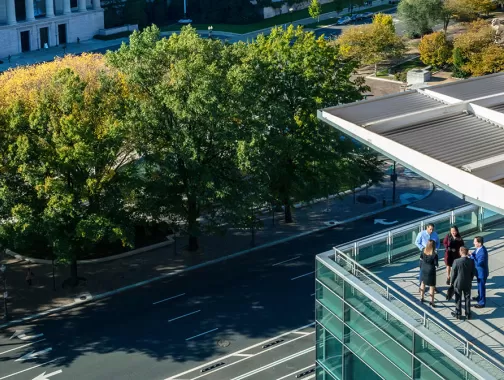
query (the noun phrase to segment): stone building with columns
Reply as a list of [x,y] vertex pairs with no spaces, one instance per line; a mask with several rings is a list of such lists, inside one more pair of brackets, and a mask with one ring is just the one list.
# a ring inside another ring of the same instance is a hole
[[0,0],[0,58],[21,53],[27,51],[43,49],[46,43],[49,47],[90,39],[98,33],[99,29],[104,28],[104,12],[100,5],[100,0]]

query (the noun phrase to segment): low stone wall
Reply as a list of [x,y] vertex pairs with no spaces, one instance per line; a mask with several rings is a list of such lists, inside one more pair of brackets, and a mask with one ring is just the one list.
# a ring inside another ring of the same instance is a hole
[[126,25],[119,27],[104,29],[100,29],[98,34],[103,36],[107,36],[124,32],[138,30],[138,25],[132,25]]

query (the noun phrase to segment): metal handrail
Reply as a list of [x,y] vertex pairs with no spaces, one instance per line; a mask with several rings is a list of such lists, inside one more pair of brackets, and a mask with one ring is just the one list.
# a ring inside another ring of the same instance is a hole
[[[435,316],[422,308],[417,304],[366,268],[334,246],[335,255],[334,260],[341,258],[350,263],[352,268],[364,274],[376,283],[382,286],[386,292],[387,296],[387,300],[389,300],[391,290],[396,296],[400,297],[399,303],[400,302],[417,314],[422,317],[424,327],[430,319],[430,321],[435,323],[453,338],[463,344],[464,348],[464,354],[469,357],[471,348],[475,349],[482,358],[484,360],[504,374],[504,365],[464,337],[462,336],[445,323],[440,320]],[[403,303],[401,300],[407,301]],[[408,306],[413,305],[414,307]],[[421,312],[418,311],[419,308]]]
[[393,228],[380,231],[364,238],[359,238],[346,243],[339,246],[340,248],[344,248],[352,246],[356,243],[366,243],[383,238],[387,237],[389,233],[396,234],[394,233],[402,232],[412,225],[423,222],[427,219],[434,221],[441,219],[445,217],[451,217],[451,215],[458,215],[465,212],[470,211],[474,211],[479,209],[479,207],[471,204],[469,205],[465,205],[454,208],[439,214],[433,215],[430,217],[424,217],[418,218],[412,221],[408,221]]

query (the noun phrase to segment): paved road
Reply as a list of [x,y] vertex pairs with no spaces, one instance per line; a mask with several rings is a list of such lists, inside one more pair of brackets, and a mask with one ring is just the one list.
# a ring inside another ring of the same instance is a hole
[[[203,378],[212,379],[273,379],[290,378],[305,368],[309,369],[314,360],[313,327],[307,327],[299,332],[291,332],[274,345],[262,348],[267,344],[278,340],[277,336],[314,322],[314,256],[338,244],[371,234],[384,228],[371,220],[363,220],[243,256],[215,266],[210,266],[124,293],[100,302],[34,322],[30,325],[5,330],[0,333],[0,379],[33,379],[46,370],[46,375],[56,372],[50,379],[165,379],[181,373],[188,372],[175,379]],[[429,217],[425,213],[403,207],[383,213],[376,218],[405,222],[421,217]],[[24,330],[23,335],[10,338],[15,331]],[[222,361],[223,365],[201,372],[207,368]]]

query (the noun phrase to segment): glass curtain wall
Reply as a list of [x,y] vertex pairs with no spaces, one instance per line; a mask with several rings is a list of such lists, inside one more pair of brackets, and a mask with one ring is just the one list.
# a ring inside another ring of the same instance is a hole
[[359,291],[343,277],[329,268],[317,259],[316,278],[316,359],[317,365],[316,380],[387,379],[401,380],[406,379],[438,379],[456,380],[472,378],[468,373],[399,320],[393,317],[367,295]]

